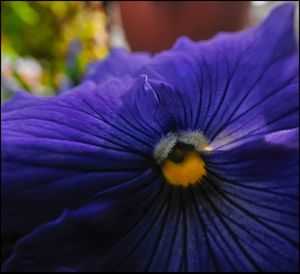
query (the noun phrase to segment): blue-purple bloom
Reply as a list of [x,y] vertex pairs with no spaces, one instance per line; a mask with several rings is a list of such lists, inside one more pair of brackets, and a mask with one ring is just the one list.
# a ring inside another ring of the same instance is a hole
[[[172,49],[151,57],[145,54],[129,54],[121,50],[114,50],[107,60],[92,65],[83,83],[70,92],[51,98],[42,98],[21,92],[2,108],[2,232],[8,256],[1,268],[5,271],[298,271],[298,146],[298,51],[293,29],[293,5],[285,4],[275,9],[259,27],[235,34],[221,33],[211,40],[197,43],[181,37]],[[204,163],[205,173],[197,182],[184,187],[170,184],[162,168],[178,144],[187,149],[203,146],[198,152]]]

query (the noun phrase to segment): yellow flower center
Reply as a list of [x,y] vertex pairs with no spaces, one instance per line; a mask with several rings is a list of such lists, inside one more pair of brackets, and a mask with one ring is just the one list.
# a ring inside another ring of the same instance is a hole
[[162,171],[166,179],[170,184],[184,187],[188,187],[190,185],[198,183],[202,177],[202,176],[206,175],[205,165],[204,162],[197,151],[189,149],[188,151],[176,148],[163,163],[162,166]]
[[205,163],[202,158],[205,155],[209,154],[213,149],[209,144],[205,136],[200,131],[196,131],[186,130],[188,131],[171,132],[161,138],[160,142],[154,147],[153,156],[156,162],[160,167],[167,182],[172,185],[184,187],[199,183],[204,179],[202,177],[207,175],[207,171],[205,167]]

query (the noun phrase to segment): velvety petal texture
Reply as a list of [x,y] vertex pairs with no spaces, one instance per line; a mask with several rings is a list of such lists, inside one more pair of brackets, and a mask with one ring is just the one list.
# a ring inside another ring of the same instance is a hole
[[150,61],[151,59],[150,55],[146,53],[130,53],[123,49],[113,48],[110,52],[108,58],[103,61],[99,61],[92,63],[88,65],[87,70],[85,74],[84,80],[88,80],[93,81],[96,83],[101,83],[107,79],[113,77],[118,77],[126,75],[134,75],[139,69],[143,65]]
[[[2,232],[5,254],[2,271],[86,272],[107,271],[199,271],[203,272],[226,271],[298,271],[299,226],[298,143],[299,129],[298,110],[299,106],[298,49],[294,36],[293,21],[294,6],[289,3],[276,8],[260,26],[240,33],[223,33],[208,41],[196,42],[181,37],[172,49],[151,57],[145,54],[131,54],[115,49],[105,61],[96,63],[91,66],[83,83],[69,92],[53,98],[43,98],[22,92],[2,107]],[[185,131],[201,132],[207,139],[210,150],[201,154],[205,166],[206,174],[199,183],[185,187],[177,187],[168,183],[153,155],[157,145],[164,136]]]
[[293,6],[287,5],[273,11],[271,16],[264,21],[261,26],[244,32],[233,34],[221,33],[208,42],[193,43],[185,39],[179,40],[172,51],[168,51],[157,55],[151,63],[141,69],[150,78],[163,79],[176,88],[176,97],[182,102],[181,110],[174,110],[181,121],[179,127],[200,130],[212,142],[214,147],[225,146],[229,148],[256,136],[279,130],[293,128],[298,126],[298,101],[294,98],[298,98],[299,68],[297,43],[293,35],[293,25],[291,21],[293,17]]

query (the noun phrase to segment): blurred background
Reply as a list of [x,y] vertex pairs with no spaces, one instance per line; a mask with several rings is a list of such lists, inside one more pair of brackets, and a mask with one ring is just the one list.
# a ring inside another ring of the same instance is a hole
[[133,51],[149,51],[153,53],[170,48],[176,39],[183,34],[194,40],[208,39],[220,31],[236,31],[256,25],[265,18],[272,8],[280,2],[274,1],[144,1],[137,2],[119,1],[1,1],[1,96],[2,102],[8,99],[17,91],[23,89],[33,93],[48,96],[55,95],[80,83],[87,65],[92,62],[103,59],[108,53],[111,47],[123,47]]

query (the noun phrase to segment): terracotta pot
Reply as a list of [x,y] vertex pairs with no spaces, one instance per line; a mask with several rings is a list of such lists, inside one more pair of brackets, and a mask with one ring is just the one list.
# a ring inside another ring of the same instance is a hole
[[133,51],[144,51],[157,52],[161,50],[170,48],[178,37],[185,34],[194,40],[208,39],[220,31],[236,31],[242,29],[247,19],[250,1],[143,1],[139,2],[123,1],[118,2],[120,9],[121,17],[126,36],[130,46]]

